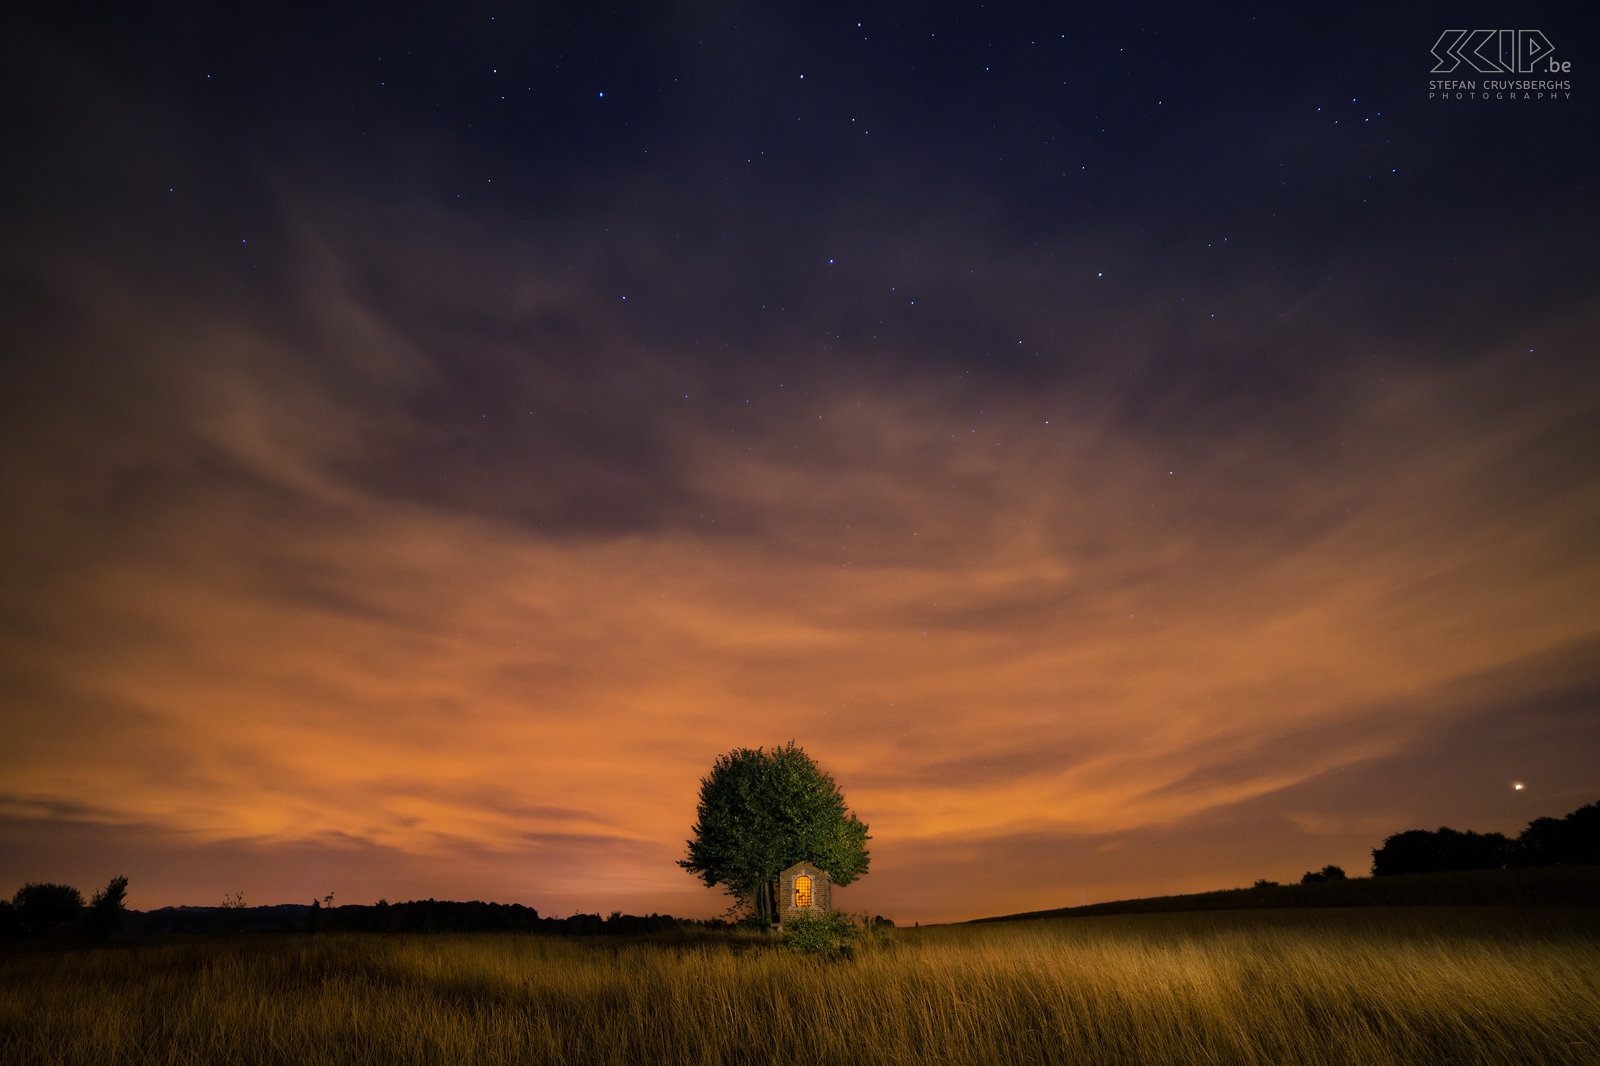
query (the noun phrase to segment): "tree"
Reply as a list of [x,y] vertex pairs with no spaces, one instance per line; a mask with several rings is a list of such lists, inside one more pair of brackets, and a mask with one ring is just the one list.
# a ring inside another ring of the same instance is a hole
[[1316,872],[1308,872],[1302,876],[1302,884],[1343,881],[1348,878],[1344,870],[1336,865],[1330,864]]
[[835,885],[846,885],[868,871],[868,826],[847,809],[838,785],[792,740],[781,749],[738,749],[717,758],[709,775],[702,779],[693,838],[687,842],[687,857],[677,864],[700,877],[708,887],[721,885],[760,920],[769,922],[775,918],[775,888],[779,873],[795,863],[808,860],[824,870]]
[[326,909],[331,909],[332,892],[318,900],[314,899],[305,913],[304,922],[304,928],[307,933],[316,933],[321,926],[324,913]]
[[16,892],[12,900],[21,929],[25,934],[36,935],[47,933],[57,927],[74,921],[83,907],[83,899],[78,890],[71,886],[53,883],[28,883]]
[[246,924],[248,907],[242,890],[231,894],[225,894],[223,899],[217,910],[220,920],[220,926],[225,933],[233,934],[242,930]]
[[1600,804],[1591,803],[1571,812],[1562,818],[1542,817],[1531,821],[1516,840],[1512,864],[1519,866],[1547,866],[1569,864],[1600,864]]
[[90,936],[97,939],[103,939],[120,928],[126,903],[127,876],[118,876],[112,878],[105,889],[95,893],[90,902],[87,917],[87,930]]
[[1470,831],[1464,832],[1442,827],[1436,831],[1413,830],[1389,836],[1380,848],[1373,851],[1373,874],[1379,876],[1444,871],[1502,869],[1512,852],[1511,842],[1501,833],[1480,834]]

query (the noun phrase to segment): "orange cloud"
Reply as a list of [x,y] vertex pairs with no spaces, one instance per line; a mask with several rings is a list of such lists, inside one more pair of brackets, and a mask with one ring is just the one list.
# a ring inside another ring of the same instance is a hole
[[[1042,391],[846,373],[793,399],[762,380],[729,419],[668,402],[661,363],[629,356],[637,389],[607,427],[638,417],[666,485],[614,471],[604,445],[580,454],[584,414],[568,425],[445,425],[430,398],[468,388],[407,329],[345,292],[324,264],[309,350],[235,319],[153,322],[95,286],[73,286],[101,321],[119,315],[146,393],[96,390],[94,402],[13,429],[5,485],[28,506],[7,555],[31,570],[3,600],[14,636],[0,656],[11,697],[2,818],[122,828],[224,853],[308,855],[345,900],[399,894],[386,884],[440,885],[429,894],[513,894],[545,909],[720,911],[722,903],[673,865],[692,822],[697,781],[720,751],[796,738],[833,772],[873,831],[876,876],[849,890],[864,907],[928,920],[1074,901],[1074,892],[1162,892],[1247,873],[1240,843],[1269,825],[1277,840],[1360,842],[1406,826],[1357,796],[1345,812],[1290,805],[1223,829],[1225,862],[1174,875],[1167,860],[1127,844],[1288,795],[1348,768],[1401,758],[1480,705],[1440,693],[1599,637],[1600,561],[1590,549],[1600,509],[1593,483],[1550,457],[1584,434],[1582,396],[1536,402],[1503,392],[1517,368],[1487,357],[1376,381],[1354,370],[1326,381],[1307,420],[1190,415],[1181,427],[1129,416],[1117,390],[1069,379]],[[629,371],[562,377],[531,360],[496,370],[499,387],[528,392],[528,421],[605,406]],[[236,886],[236,868],[161,886],[159,902],[208,902]],[[584,291],[534,275],[515,286],[529,307],[569,301],[579,317],[597,313]],[[1115,874],[1050,861],[1051,879],[1029,881],[1052,840],[1075,854],[1118,855]],[[938,866],[971,886],[940,897],[921,894],[911,874]],[[590,517],[544,526],[551,499]]]

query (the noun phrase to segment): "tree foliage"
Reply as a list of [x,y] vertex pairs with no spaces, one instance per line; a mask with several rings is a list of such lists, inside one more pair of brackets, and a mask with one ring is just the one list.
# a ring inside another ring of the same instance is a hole
[[1600,864],[1600,804],[1590,803],[1560,818],[1544,817],[1533,820],[1514,841],[1499,833],[1460,832],[1444,826],[1435,831],[1413,830],[1389,836],[1373,854],[1373,872],[1375,876],[1460,870],[1497,869],[1504,867],[1542,867],[1573,864]]
[[1512,866],[1545,866],[1575,864],[1600,864],[1600,804],[1590,803],[1571,812],[1562,818],[1542,817],[1530,822],[1517,839]]
[[92,938],[102,939],[117,931],[121,926],[126,904],[127,876],[118,876],[111,879],[106,888],[94,894],[88,908],[86,930]]
[[1442,827],[1435,831],[1413,830],[1392,835],[1386,839],[1381,847],[1373,850],[1373,875],[1380,876],[1445,871],[1499,869],[1505,865],[1513,850],[1512,842],[1501,833],[1464,832]]
[[709,775],[702,779],[693,839],[687,841],[687,857],[678,864],[711,886],[722,885],[732,895],[752,907],[759,919],[772,918],[771,886],[783,870],[797,862],[810,861],[825,871],[835,885],[846,885],[868,871],[868,826],[847,809],[839,787],[793,740],[780,749],[738,749],[717,758]]
[[29,882],[17,891],[12,901],[21,930],[26,934],[39,935],[74,922],[83,906],[82,896],[76,888],[65,884]]

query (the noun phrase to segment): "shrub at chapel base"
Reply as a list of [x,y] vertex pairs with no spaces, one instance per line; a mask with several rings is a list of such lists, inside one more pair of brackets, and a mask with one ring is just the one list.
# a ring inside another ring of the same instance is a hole
[[856,950],[861,930],[850,916],[842,912],[834,911],[818,914],[800,914],[785,922],[782,933],[784,946],[792,951],[829,958],[850,957]]

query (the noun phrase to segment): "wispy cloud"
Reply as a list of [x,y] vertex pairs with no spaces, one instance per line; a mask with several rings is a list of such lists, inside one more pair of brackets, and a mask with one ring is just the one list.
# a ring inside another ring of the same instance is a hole
[[[1541,369],[1486,347],[1447,364],[1341,355],[1265,399],[1191,387],[1156,328],[1165,312],[1121,287],[1113,300],[1147,324],[1124,337],[1127,374],[1088,373],[1070,338],[995,281],[1005,315],[1063,367],[1027,385],[892,346],[887,377],[829,353],[808,364],[791,353],[832,336],[817,320],[738,326],[786,355],[754,374],[692,357],[697,337],[628,317],[603,256],[575,271],[518,242],[492,238],[482,258],[440,262],[441,246],[323,234],[307,222],[299,287],[266,316],[244,304],[147,305],[140,280],[63,264],[52,292],[83,324],[50,340],[70,368],[42,364],[26,376],[34,406],[5,431],[4,487],[17,516],[2,542],[16,578],[1,595],[8,732],[1,817],[18,846],[0,872],[30,879],[41,824],[121,834],[137,882],[161,902],[209,902],[250,875],[252,899],[308,890],[307,868],[346,898],[473,892],[468,877],[547,908],[715,911],[721,903],[672,865],[692,822],[696,783],[719,751],[796,738],[834,773],[875,834],[874,875],[849,892],[870,908],[933,919],[1249,879],[1271,847],[1297,856],[1371,837],[1408,787],[1379,775],[1469,726],[1481,755],[1515,731],[1476,703],[1439,696],[1493,674],[1511,701],[1543,690],[1518,664],[1564,661],[1566,691],[1594,691],[1572,654],[1598,636],[1600,497],[1583,461],[1595,445],[1590,394],[1525,385]],[[1231,335],[1263,358],[1298,360],[1297,328]],[[915,887],[935,869],[967,887],[934,897]],[[710,263],[689,261],[683,292],[717,283]],[[1319,352],[1365,343],[1353,327],[1319,340]],[[1507,829],[1513,808],[1486,804],[1480,825]],[[1521,748],[1576,781],[1550,747]],[[902,269],[924,285],[938,263]]]

